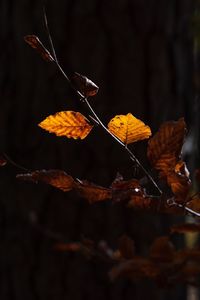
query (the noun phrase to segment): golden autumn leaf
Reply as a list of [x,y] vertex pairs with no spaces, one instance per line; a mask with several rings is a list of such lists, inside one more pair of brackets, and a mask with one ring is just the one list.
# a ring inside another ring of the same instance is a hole
[[38,37],[34,35],[26,35],[28,36],[24,36],[24,39],[27,44],[28,44],[40,54],[42,58],[46,61],[54,61],[54,59],[51,55],[50,53],[44,46]]
[[49,116],[39,124],[40,127],[50,132],[50,133],[54,133],[58,136],[65,136],[69,138],[78,139],[78,138],[83,139],[88,135],[93,127],[93,126],[88,123],[88,121],[81,113],[72,111],[62,111],[55,114],[56,115],[51,115]]
[[146,125],[140,120],[136,118],[130,113],[126,114],[128,115],[118,115],[111,119],[108,125],[108,127],[109,131],[121,140],[126,145],[137,141],[149,138],[150,135],[151,137],[151,131],[150,127]]
[[38,170],[33,172],[24,174],[18,174],[16,177],[19,179],[36,182],[40,181],[53,186],[65,192],[69,191],[73,189],[75,185],[75,182],[73,178],[65,172],[60,170]]
[[186,126],[185,122],[183,118],[182,118],[177,121],[172,121],[166,122],[162,124],[159,130],[148,142],[148,148],[147,153],[149,160],[154,168],[160,171],[166,175],[169,171],[174,170],[177,163],[180,157],[183,144],[185,138],[186,130]]

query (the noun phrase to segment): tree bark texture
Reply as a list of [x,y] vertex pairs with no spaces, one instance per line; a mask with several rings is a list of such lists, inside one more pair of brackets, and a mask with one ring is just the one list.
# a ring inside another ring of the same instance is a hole
[[[64,69],[70,68],[87,76],[100,86],[99,94],[90,102],[106,124],[115,115],[130,112],[150,125],[154,133],[162,122],[184,116],[187,122],[192,125],[192,109],[190,104],[194,96],[192,76],[193,72],[193,42],[190,25],[193,12],[193,2],[188,0],[118,0],[114,1],[96,0],[83,1],[79,0],[53,1],[46,2],[47,15],[58,58]],[[83,236],[97,241],[106,240],[113,247],[117,247],[117,240],[121,234],[127,233],[134,239],[138,253],[146,253],[148,247],[156,235],[166,233],[170,218],[162,215],[151,215],[132,211],[124,207],[113,206],[108,203],[90,205],[72,193],[63,193],[45,185],[34,185],[17,181],[14,174],[24,172],[12,166],[0,169],[1,181],[0,219],[1,223],[0,256],[0,300],[40,299],[45,300],[64,299],[83,300],[158,299],[179,299],[181,291],[177,289],[161,292],[148,282],[136,284],[123,280],[111,284],[106,273],[110,266],[98,261],[89,261],[77,254],[55,252],[54,245],[57,241],[47,232],[30,223],[33,213],[41,227],[62,235],[69,241],[78,241]],[[37,124],[50,114],[63,110],[84,111],[75,94],[64,79],[52,64],[44,62],[37,54],[24,43],[23,36],[30,34],[37,34],[45,45],[49,46],[43,20],[42,1],[13,0],[0,0],[1,39],[0,66],[0,88],[1,98],[0,121],[1,150],[11,156],[13,160],[29,169],[63,169],[72,176],[92,181],[102,185],[109,186],[117,171],[121,172],[127,179],[138,174],[131,162],[120,146],[113,142],[100,128],[96,128],[86,140],[79,142],[57,137],[41,130]],[[134,150],[139,159],[146,165],[145,143],[134,146]]]

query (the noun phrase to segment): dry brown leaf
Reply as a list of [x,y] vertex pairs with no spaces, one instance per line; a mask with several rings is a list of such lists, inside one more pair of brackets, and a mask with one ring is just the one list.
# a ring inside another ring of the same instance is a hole
[[198,194],[188,199],[187,207],[188,207],[194,211],[198,213],[200,213],[200,197],[199,192]]
[[167,177],[167,181],[169,186],[170,186],[173,193],[176,197],[176,202],[181,203],[187,203],[188,193],[191,186],[191,182],[186,179],[186,178],[179,175],[175,173],[169,173]]
[[76,189],[78,193],[81,197],[85,198],[90,202],[88,203],[93,203],[110,199],[112,198],[112,194],[110,189],[99,186],[89,182],[85,180],[81,181],[78,182],[76,186]]
[[109,131],[121,140],[126,145],[137,141],[149,138],[150,135],[151,137],[151,131],[150,127],[146,125],[140,120],[136,118],[130,113],[126,114],[128,115],[118,115],[111,119],[108,125],[108,127]]
[[124,235],[120,237],[118,242],[119,246],[118,248],[119,248],[120,253],[123,258],[128,259],[132,259],[135,255],[135,246],[134,242],[131,238],[126,235]]
[[200,169],[196,169],[198,170],[195,170],[195,178],[198,185],[200,184]]
[[69,138],[78,139],[78,138],[83,139],[89,134],[93,126],[91,126],[88,122],[88,121],[81,113],[72,111],[62,111],[55,114],[56,115],[51,115],[49,116],[39,124],[40,127],[50,132],[50,133],[54,133],[58,136],[65,136]]
[[58,243],[54,245],[54,249],[60,251],[75,252],[80,251],[81,247],[81,244],[79,243],[73,242],[75,243]]
[[40,54],[42,58],[46,61],[54,61],[54,60],[50,53],[44,46],[37,36],[33,35],[28,35],[24,37],[25,42],[27,43]]
[[144,192],[143,191],[138,180],[134,179],[126,180],[128,181],[122,180],[116,180],[116,178],[112,184],[111,183],[112,197],[114,202],[118,202],[129,199],[131,196],[136,195],[143,195]]
[[76,90],[80,91],[83,96],[87,97],[91,96],[95,96],[97,93],[99,89],[99,87],[93,82],[85,76],[82,75],[76,72],[75,71],[71,77],[70,75],[70,80],[73,86]]
[[113,281],[120,277],[124,277],[129,278],[135,281],[141,280],[142,279],[146,277],[147,278],[151,278],[153,279],[157,277],[160,272],[159,268],[155,263],[148,259],[139,256],[135,256],[133,259],[124,261],[113,267],[109,273],[109,278]]
[[166,175],[170,171],[175,169],[175,167],[179,160],[181,153],[182,146],[185,138],[186,130],[186,126],[185,122],[183,118],[182,118],[177,121],[172,121],[163,123],[160,128],[158,132],[148,141],[148,149],[147,154],[150,161],[153,167]]
[[150,248],[150,257],[158,263],[159,262],[170,262],[173,260],[175,252],[175,248],[174,246],[169,239],[169,237],[168,236],[164,236],[156,238]]
[[167,184],[170,186],[173,193],[176,197],[176,202],[184,204],[189,200],[188,192],[189,192],[191,185],[191,181],[189,177],[189,172],[184,161],[179,161],[176,165],[174,171],[170,171],[170,169],[166,175],[165,175],[167,182]]
[[171,228],[171,233],[184,233],[182,234],[189,233],[200,232],[200,224],[190,223],[183,223],[185,224],[181,224],[173,225]]
[[138,210],[153,210],[153,211],[158,209],[160,205],[160,201],[156,198],[152,198],[146,197],[143,195],[133,195],[130,197],[130,201],[128,203],[128,207],[131,208]]
[[65,172],[60,170],[41,170],[39,171],[35,171],[30,173],[24,174],[18,174],[17,177],[19,179],[36,182],[41,181],[45,183],[53,186],[65,192],[69,191],[73,189],[75,185],[75,182],[73,178]]

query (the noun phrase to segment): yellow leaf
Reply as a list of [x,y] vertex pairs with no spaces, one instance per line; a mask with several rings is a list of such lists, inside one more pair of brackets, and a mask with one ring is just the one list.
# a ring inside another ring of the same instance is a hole
[[140,120],[136,118],[130,113],[126,114],[128,115],[118,115],[116,116],[109,122],[108,127],[109,131],[112,133],[127,145],[128,144],[141,140],[149,138],[150,135],[151,137],[151,131],[150,127],[146,125]]
[[49,116],[39,124],[40,127],[50,132],[50,133],[54,133],[58,136],[65,136],[69,138],[78,139],[78,138],[83,139],[88,135],[91,130],[93,126],[90,125],[87,120],[81,113],[72,111],[62,111],[55,114],[56,115],[51,115]]

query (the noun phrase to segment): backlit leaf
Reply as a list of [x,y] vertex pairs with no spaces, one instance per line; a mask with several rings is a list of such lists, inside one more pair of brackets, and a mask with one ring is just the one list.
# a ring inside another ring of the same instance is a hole
[[17,177],[19,179],[36,182],[40,181],[53,186],[65,192],[70,191],[75,186],[75,182],[73,178],[69,175],[63,171],[59,170],[42,170],[38,171],[35,171],[31,173],[23,174],[18,174]]
[[78,139],[78,138],[83,139],[89,134],[93,126],[91,126],[88,122],[88,121],[81,113],[72,111],[62,111],[55,114],[56,115],[51,115],[49,116],[39,124],[40,127],[50,132],[50,133],[54,133],[58,136],[65,136],[69,138]]
[[108,130],[112,133],[122,141],[126,145],[137,141],[149,138],[150,135],[151,137],[151,131],[150,127],[146,125],[140,120],[136,118],[130,113],[126,114],[128,115],[118,115],[111,119],[108,125]]
[[158,132],[148,141],[148,150],[147,154],[150,161],[153,167],[158,170],[164,172],[162,173],[167,174],[170,170],[174,170],[177,163],[181,155],[181,151],[185,136],[186,132],[186,126],[185,122],[183,118],[182,118],[177,121],[172,121],[163,123],[160,128]]
[[28,35],[24,37],[25,42],[27,43],[40,54],[42,58],[46,61],[54,61],[54,60],[50,53],[44,46],[37,36],[33,35]]

